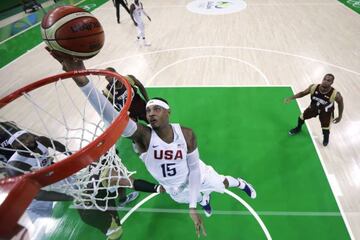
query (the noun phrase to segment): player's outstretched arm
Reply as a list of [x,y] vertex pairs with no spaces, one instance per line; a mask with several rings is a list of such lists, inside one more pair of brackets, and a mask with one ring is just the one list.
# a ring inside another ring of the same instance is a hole
[[133,75],[129,75],[134,82],[134,83],[139,89],[141,94],[147,102],[148,100],[149,102],[149,97],[145,88],[141,82],[134,76]]
[[290,103],[290,101],[294,99],[301,98],[309,94],[310,94],[311,88],[314,85],[310,85],[308,88],[303,91],[299,92],[292,96],[287,97],[284,99],[284,103],[286,104]]
[[141,2],[142,10],[144,14],[148,19],[150,22],[151,20],[150,16],[146,13],[144,7],[143,9],[143,5]]
[[129,121],[125,129],[122,134],[123,137],[126,137],[131,139],[137,144],[140,154],[147,151],[149,146],[151,135],[151,129],[147,126],[144,125],[140,123],[137,123],[131,119],[129,119]]
[[[88,97],[90,102],[101,117],[102,115],[104,119],[109,125],[118,114],[118,113],[112,105],[101,92],[92,86],[92,84],[87,77],[74,77],[73,79],[83,92]],[[141,152],[147,151],[148,145],[150,141],[150,128],[139,123],[137,123],[130,119],[122,135],[125,137],[129,137],[137,143],[139,147]],[[67,71],[82,70],[86,69],[82,60],[50,50],[49,48],[46,48],[53,57],[63,66],[63,70]]]
[[197,197],[200,191],[201,180],[199,162],[200,158],[199,157],[199,152],[197,146],[196,137],[194,132],[189,128],[182,127],[182,131],[184,135],[187,144],[188,152],[186,157],[189,169],[189,212],[190,216],[194,223],[195,229],[198,237],[200,237],[201,229],[204,236],[206,236],[206,231],[204,225],[200,216],[196,209],[197,201]]

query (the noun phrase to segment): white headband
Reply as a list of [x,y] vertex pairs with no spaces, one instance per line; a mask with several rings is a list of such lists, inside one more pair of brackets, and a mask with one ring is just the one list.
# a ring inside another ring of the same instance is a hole
[[148,101],[146,105],[146,108],[152,106],[156,105],[161,107],[167,110],[170,109],[169,105],[163,101],[158,99],[152,99]]
[[9,144],[11,145],[17,138],[26,133],[28,132],[24,130],[19,130],[21,131],[18,131],[11,136],[8,141],[8,145]]

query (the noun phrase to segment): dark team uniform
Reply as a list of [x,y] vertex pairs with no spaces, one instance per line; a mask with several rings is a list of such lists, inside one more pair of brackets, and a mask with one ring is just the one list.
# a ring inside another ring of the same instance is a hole
[[1,122],[0,125],[0,161],[7,162],[14,153],[15,152],[12,148],[8,141],[11,136],[10,134],[14,134],[16,132],[20,130],[15,124],[8,122]]
[[113,0],[114,6],[115,4],[116,12],[117,22],[120,23],[120,3],[129,14],[130,16],[130,11],[128,7],[127,6],[127,2],[123,0]]
[[[142,120],[148,123],[147,119],[146,118],[146,101],[139,95],[137,86],[136,86],[134,81],[129,77],[127,76],[126,78],[130,84],[132,88],[132,96],[133,96],[130,108],[129,110],[130,114],[130,118],[134,119],[135,121]],[[115,88],[115,86],[114,81],[113,83],[109,83],[104,91],[105,96],[113,103],[117,110],[121,110],[127,98],[128,94],[125,87],[124,86],[120,88]]]
[[320,119],[322,129],[329,129],[331,121],[334,115],[335,104],[334,103],[337,92],[334,88],[331,87],[331,89],[328,93],[324,94],[319,91],[320,84],[315,84],[311,86],[310,94],[311,92],[310,98],[311,96],[311,103],[309,107],[304,111],[301,118],[304,120],[315,117],[319,116],[319,121]]

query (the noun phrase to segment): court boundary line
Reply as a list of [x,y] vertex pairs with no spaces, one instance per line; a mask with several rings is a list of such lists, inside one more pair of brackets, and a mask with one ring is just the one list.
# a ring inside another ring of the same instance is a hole
[[[306,121],[305,120],[305,124],[308,130],[309,130],[309,134],[312,142],[314,146],[325,174],[327,180],[332,192],[343,219],[347,230],[351,239],[355,239],[348,220],[340,200],[339,200],[337,195],[335,194],[334,187],[330,181],[329,178],[330,175],[328,170],[324,161],[321,153],[314,138],[314,130],[310,127],[308,122]],[[300,104],[298,100],[299,99],[296,99],[296,103],[299,110],[302,112]],[[291,86],[291,91],[292,89],[293,94],[295,94],[294,88],[295,87]]]
[[[252,47],[236,46],[188,46],[190,47],[168,48],[170,49],[157,50],[150,52],[143,53],[139,53],[119,58],[98,64],[93,65],[89,68],[96,68],[100,66],[108,65],[119,61],[121,62],[127,59],[132,58],[150,55],[169,52],[178,51],[182,51],[202,49],[234,49],[251,50],[260,52],[273,53],[279,55],[288,56],[302,59],[303,60],[320,63],[328,66],[343,70],[343,71],[351,73],[360,76],[360,72],[328,62],[309,57],[277,50],[268,49]],[[16,58],[2,67],[1,69],[5,68],[9,65],[18,61],[18,59],[26,55],[31,52],[31,50],[46,43],[42,42],[36,46]],[[98,8],[94,10],[95,12]]]
[[[291,217],[342,217],[341,212],[337,211],[338,212],[304,212],[282,211],[255,211],[260,216],[270,216],[274,217],[277,216],[284,217],[282,216]],[[189,213],[188,209],[166,208],[139,208],[135,211],[145,213],[156,213],[179,214],[187,214]],[[221,210],[213,210],[212,215],[233,215],[248,216],[252,214],[247,211],[243,211]],[[108,207],[108,210],[118,211],[123,212],[127,212],[133,208],[130,207]],[[72,205],[70,208],[72,209],[95,210],[98,208],[94,207],[86,208],[84,207]],[[355,212],[347,212],[347,214],[354,216],[360,216],[360,212],[353,211]]]
[[161,73],[178,64],[181,63],[193,60],[201,59],[218,58],[223,59],[230,60],[242,63],[250,67],[258,73],[263,78],[267,85],[271,85],[266,75],[256,66],[248,61],[239,58],[221,55],[215,54],[211,54],[209,55],[204,55],[182,58],[173,62],[169,64],[168,64],[156,72],[146,83],[147,86],[151,84],[157,76],[161,74]]
[[91,66],[95,68],[98,66],[108,65],[115,62],[127,60],[127,59],[142,56],[152,55],[155,54],[172,52],[179,51],[195,50],[204,49],[234,49],[251,50],[261,52],[271,53],[281,55],[293,57],[298,58],[309,61],[314,62],[320,63],[326,65],[346,71],[360,76],[360,72],[343,67],[339,65],[334,64],[320,60],[314,58],[286,52],[277,50],[260,48],[255,47],[237,46],[227,46],[216,45],[212,46],[196,46],[182,47],[165,49],[152,51],[153,52],[139,53],[107,61],[102,63]]
[[[272,240],[272,239],[268,230],[263,222],[259,216],[251,206],[245,201],[240,197],[234,193],[226,189],[225,188],[224,192],[238,201],[246,208],[247,208],[250,213],[254,216],[264,233],[267,239]],[[142,205],[159,194],[160,193],[152,193],[137,204],[120,220],[120,223],[123,224],[131,215],[134,212]]]

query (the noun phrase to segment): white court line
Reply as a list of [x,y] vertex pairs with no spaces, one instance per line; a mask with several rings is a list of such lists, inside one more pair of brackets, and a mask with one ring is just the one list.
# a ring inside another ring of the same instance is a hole
[[226,189],[225,190],[224,192],[229,195],[236,199],[238,201],[249,210],[249,211],[255,218],[259,224],[263,231],[266,236],[267,239],[270,240],[272,239],[270,234],[268,230],[263,222],[259,216],[250,205],[237,195],[230,191]]
[[147,81],[146,86],[150,85],[155,78],[161,73],[171,67],[184,62],[193,60],[197,59],[208,58],[220,58],[227,59],[240,62],[245,64],[251,67],[252,68],[262,76],[267,85],[270,85],[269,81],[264,73],[258,68],[254,65],[248,62],[249,61],[242,60],[238,58],[225,56],[221,55],[200,55],[202,56],[197,56],[185,58],[181,59],[167,65],[154,74],[150,79],[150,80]]
[[272,88],[270,87],[279,88],[284,88],[286,87],[291,88],[291,86],[289,85],[240,85],[242,84],[236,85],[190,85],[186,84],[188,85],[163,85],[157,86],[159,85],[153,86],[148,86],[147,88],[151,89],[152,88],[255,88],[253,87],[260,88]]
[[[265,225],[262,221],[258,215],[249,204],[248,204],[241,198],[235,194],[230,191],[226,189],[223,191],[230,196],[234,198],[238,201],[249,210],[249,211],[255,218],[259,224],[263,231],[266,236],[267,239],[270,240],[272,239],[268,230]],[[152,193],[137,204],[120,220],[120,223],[123,224],[130,216],[133,212],[135,212],[138,208],[149,200],[158,195],[160,193]]]
[[[283,217],[342,217],[341,212],[314,212],[282,211],[255,211],[260,216],[269,216],[274,217],[278,216]],[[155,213],[178,214],[188,214],[190,210],[186,209],[182,209],[160,208],[138,208],[135,212],[150,213]],[[244,211],[222,210],[213,210],[211,215],[235,215],[246,216],[253,215],[248,211]],[[127,212],[133,208],[127,207],[108,207],[107,210],[117,211],[122,212]],[[79,206],[72,205],[70,208],[73,209],[79,209],[88,210],[90,209],[94,210],[99,209],[95,207],[86,208]],[[355,216],[360,216],[360,212],[347,212],[348,215]]]
[[122,224],[128,219],[128,217],[142,205],[146,202],[148,201],[159,194],[160,193],[153,193],[151,194],[138,203],[120,220],[121,225]]
[[[310,127],[309,126],[308,121],[305,121],[306,126],[309,131],[309,135],[310,135],[312,141],[320,160],[322,167],[324,171],[329,184],[337,204],[340,210],[342,217],[345,223],[345,225],[347,229],[351,239],[355,240],[354,236],[350,227],[349,220],[348,222],[347,216],[344,211],[341,202],[338,198],[338,197],[335,193],[335,188],[331,183],[329,179],[330,174],[326,166],[322,156],[319,150],[316,142],[314,138],[314,133]],[[299,109],[300,109],[300,105],[298,101],[298,99],[296,99],[296,103],[297,103]],[[293,87],[291,87],[291,88],[294,94],[295,93]]]
[[310,61],[320,63],[326,65],[346,71],[360,76],[360,72],[355,71],[341,66],[320,60],[309,57],[303,56],[297,54],[293,54],[281,51],[275,50],[267,49],[252,47],[228,46],[197,46],[191,47],[192,46],[188,47],[174,48],[152,51],[154,52],[149,52],[136,54],[120,58],[107,61],[100,64],[93,65],[92,68],[96,68],[100,66],[108,65],[113,63],[126,60],[132,58],[141,57],[149,55],[157,54],[162,53],[167,53],[175,51],[197,50],[198,49],[237,49],[250,50],[264,52],[271,53],[299,58]]

